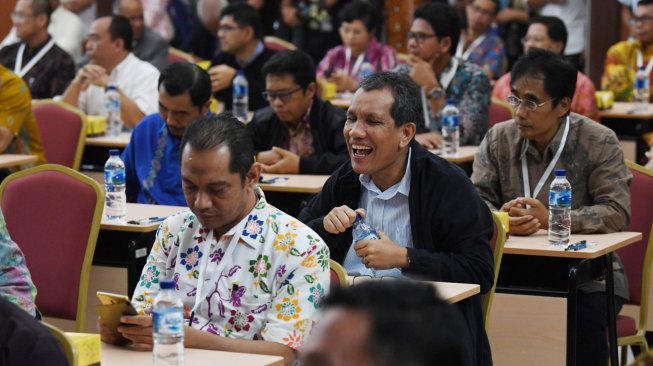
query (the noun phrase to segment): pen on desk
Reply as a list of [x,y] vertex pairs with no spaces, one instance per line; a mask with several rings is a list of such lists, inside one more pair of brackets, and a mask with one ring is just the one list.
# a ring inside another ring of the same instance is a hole
[[565,249],[565,251],[576,251],[584,249],[587,245],[586,240],[582,240],[578,242],[573,244],[569,244]]
[[191,327],[192,327],[192,325],[194,318],[194,312],[193,310],[190,314],[188,326]]

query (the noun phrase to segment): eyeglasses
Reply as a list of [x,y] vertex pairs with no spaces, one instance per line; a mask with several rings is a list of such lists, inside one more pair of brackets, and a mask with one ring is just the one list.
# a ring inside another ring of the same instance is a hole
[[521,42],[523,45],[527,43],[528,42],[533,42],[540,43],[544,41],[544,39],[540,37],[530,37],[526,36],[522,38],[521,37]]
[[535,111],[537,108],[541,107],[545,104],[556,99],[554,98],[548,100],[538,104],[534,101],[527,99],[523,100],[513,95],[511,95],[506,98],[506,101],[516,110],[522,103],[526,109],[531,112]]
[[651,24],[649,23],[653,22],[653,17],[647,16],[643,16],[641,17],[635,17],[631,18],[630,23],[631,25],[635,25],[638,23],[647,24]]
[[477,5],[472,5],[472,10],[486,17],[491,17],[495,14],[494,13],[486,9],[484,9],[480,7]]
[[357,275],[352,277],[351,282],[352,286],[353,285],[357,283],[360,283],[371,280],[398,280],[402,279],[400,277],[390,276],[386,276],[376,277],[368,275]]
[[433,38],[438,36],[435,34],[429,34],[418,32],[410,32],[410,31],[406,33],[407,40],[410,41],[411,39],[415,39],[419,44],[429,38]]
[[291,90],[283,91],[271,92],[265,91],[261,93],[261,94],[265,100],[266,99],[269,103],[275,102],[273,101],[278,98],[282,103],[286,103],[289,101],[292,94],[302,89],[302,87],[298,87],[296,88]]
[[220,25],[218,28],[218,32],[222,32],[226,33],[239,29],[241,29],[241,27],[228,25]]
[[12,20],[20,20],[24,19],[28,17],[35,17],[36,15],[37,14],[22,13],[24,12],[16,11],[12,11],[10,16]]

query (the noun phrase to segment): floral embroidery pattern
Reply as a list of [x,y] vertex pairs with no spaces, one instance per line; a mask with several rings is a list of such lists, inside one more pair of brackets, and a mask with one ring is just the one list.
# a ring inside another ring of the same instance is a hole
[[312,302],[316,310],[319,306],[320,302],[324,297],[325,295],[325,291],[323,287],[318,283],[315,287],[311,287],[309,290],[311,295],[308,298],[309,301]]
[[298,301],[297,297],[293,297],[292,299],[288,297],[284,297],[281,304],[276,305],[277,314],[277,318],[287,322],[293,319],[298,319],[300,313],[302,309],[299,305],[299,301]]
[[250,215],[243,231],[242,236],[248,236],[254,239],[259,235],[262,231],[263,220],[258,220],[258,215]]
[[181,253],[180,256],[181,260],[180,264],[185,265],[186,270],[191,270],[199,264],[199,260],[204,254],[199,250],[199,246],[195,245],[194,247],[188,249],[185,253]]
[[144,269],[144,271],[141,276],[139,286],[144,287],[149,289],[153,283],[159,283],[159,277],[160,273],[156,266],[149,266]]
[[249,331],[250,327],[250,323],[254,322],[254,316],[250,314],[246,314],[240,311],[236,310],[231,310],[231,316],[228,322],[233,325],[233,327],[238,333],[242,330]]
[[290,247],[294,246],[295,242],[295,238],[298,235],[291,232],[287,232],[284,234],[278,234],[274,243],[274,249],[278,251],[282,251],[287,253]]

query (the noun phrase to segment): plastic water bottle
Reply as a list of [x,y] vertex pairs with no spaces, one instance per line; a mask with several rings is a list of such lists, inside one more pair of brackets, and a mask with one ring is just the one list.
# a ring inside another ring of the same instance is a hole
[[[372,226],[365,222],[358,213],[352,226],[352,234],[354,243],[363,240],[379,240],[379,237],[376,231]],[[373,277],[376,277],[376,272],[374,268],[370,268]]]
[[119,150],[115,149],[111,149],[109,158],[105,164],[104,172],[105,188],[105,214],[108,220],[113,221],[124,221],[126,214],[126,192],[125,184],[126,180],[125,165],[121,159],[119,154]]
[[232,107],[233,115],[241,121],[245,123],[248,119],[247,113],[248,111],[248,83],[243,71],[238,69],[236,76],[233,81],[232,88]]
[[643,66],[638,69],[635,75],[634,90],[634,97],[636,105],[636,110],[640,112],[646,112],[648,109],[650,91],[649,86],[649,75],[647,75],[645,70]]
[[459,119],[460,113],[454,100],[449,99],[446,106],[442,109],[442,133],[444,145],[444,149],[443,151],[445,155],[454,156],[458,154],[459,148]]
[[105,94],[104,106],[107,119],[106,120],[106,136],[116,136],[120,134],[122,128],[122,124],[120,120],[120,110],[121,106],[120,101],[120,97],[116,88],[114,84],[108,84]]
[[154,301],[153,308],[153,358],[155,366],[178,366],[184,364],[184,329],[183,306],[182,302],[175,294],[175,284],[173,280],[162,280],[160,283],[160,291]]
[[548,238],[550,243],[556,245],[564,245],[568,244],[570,240],[571,220],[571,215],[572,189],[570,184],[566,177],[566,173],[565,169],[556,169],[555,174],[555,178],[551,184],[549,194],[549,221]]
[[363,62],[360,68],[359,75],[361,79],[361,80],[366,78],[374,74],[375,73],[375,69],[373,65],[368,62]]

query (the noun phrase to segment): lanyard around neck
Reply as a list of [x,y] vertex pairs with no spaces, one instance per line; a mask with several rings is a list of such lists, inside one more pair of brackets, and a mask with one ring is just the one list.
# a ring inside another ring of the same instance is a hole
[[475,39],[463,53],[464,46],[464,42],[463,37],[460,37],[457,47],[455,56],[464,60],[467,60],[473,51],[483,42],[487,35],[483,34]]
[[365,56],[365,52],[363,52],[358,56],[356,61],[354,65],[351,69],[351,72],[350,70],[351,58],[352,54],[351,50],[348,46],[345,51],[345,69],[347,73],[350,77],[356,77],[364,60]]
[[23,67],[23,55],[25,48],[25,44],[24,42],[20,45],[14,67],[14,73],[21,77],[25,75],[33,68],[35,64],[39,62],[45,55],[55,44],[54,39],[50,39],[46,45]]
[[[643,68],[643,56],[641,50],[637,49],[637,70],[639,70],[642,66]],[[653,56],[649,61],[645,68],[645,71],[646,75],[650,75],[650,74],[653,69]]]
[[566,143],[570,126],[570,116],[567,115],[565,127],[561,142],[553,158],[540,178],[536,186],[532,196],[531,195],[529,177],[527,166],[527,156],[525,153],[521,160],[522,176],[523,180],[524,196],[528,198],[536,198],[555,166],[560,157]]

